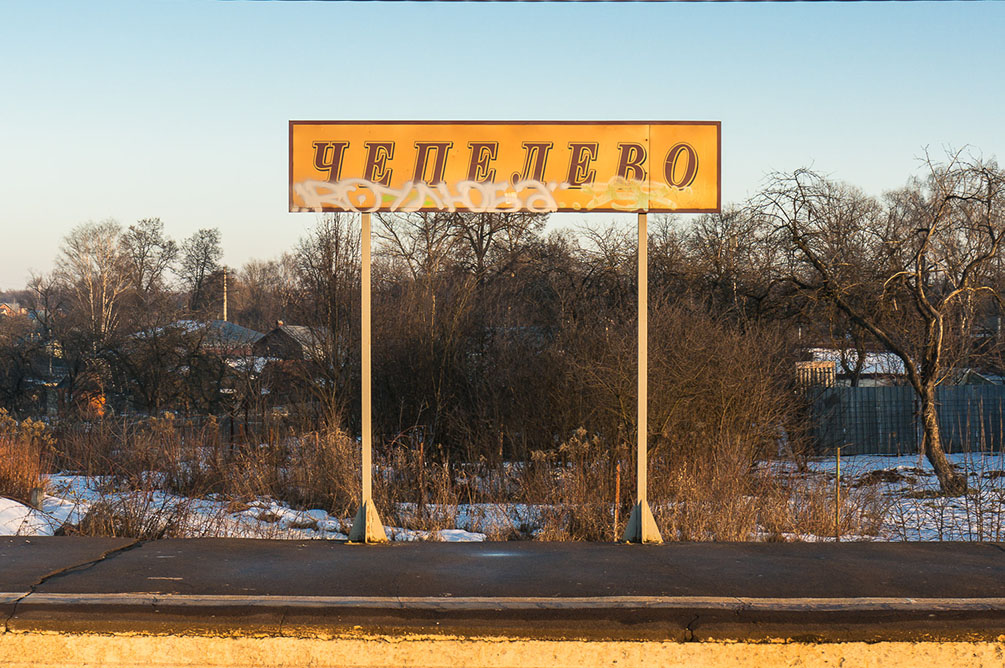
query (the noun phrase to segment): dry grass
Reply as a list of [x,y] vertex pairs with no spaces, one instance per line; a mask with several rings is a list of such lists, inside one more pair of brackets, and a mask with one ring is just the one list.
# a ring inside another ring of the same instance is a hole
[[133,424],[105,422],[83,428],[68,428],[60,433],[57,461],[60,469],[110,478],[110,485],[120,491],[146,491],[157,489],[188,497],[223,496],[238,503],[265,496],[285,501],[291,505],[323,508],[334,514],[348,514],[358,501],[360,470],[358,444],[339,429],[314,432],[257,444],[222,443],[215,420],[197,427],[181,425],[171,417],[149,419]]
[[49,450],[52,440],[44,423],[27,420],[20,423],[12,419],[6,411],[0,408],[0,496],[5,496],[27,504],[31,502],[33,490],[45,488],[46,480],[44,475],[49,470]]
[[757,533],[758,507],[764,501],[755,492],[756,482],[752,474],[748,457],[742,451],[718,449],[714,455],[696,459],[691,457],[659,458],[650,465],[650,497],[655,519],[665,540],[696,541],[748,541]]
[[610,448],[596,435],[588,436],[585,430],[579,429],[564,443],[550,453],[537,451],[532,454],[532,461],[522,476],[520,491],[524,504],[540,506],[540,528],[535,537],[542,540],[577,540],[610,541],[618,538],[614,518],[617,505],[619,517],[627,519],[621,506],[627,507],[629,485],[621,489],[621,499],[616,499],[618,463],[626,470],[627,448]]
[[127,496],[103,500],[93,505],[78,525],[64,532],[72,535],[125,537],[149,540],[190,536],[187,528],[190,524],[187,504],[168,504],[158,500],[156,494],[152,492],[131,494]]
[[339,517],[352,517],[356,510],[360,493],[361,468],[360,445],[341,429],[329,429],[310,433],[288,441],[284,454],[285,464],[275,479],[272,495],[297,506],[322,508]]
[[856,485],[849,479],[842,477],[839,501],[834,476],[784,471],[762,472],[761,490],[758,498],[762,500],[759,522],[767,540],[800,540],[807,537],[848,538],[878,535],[889,509],[889,501],[872,485]]
[[34,489],[44,488],[45,484],[43,474],[45,470],[41,448],[30,441],[0,435],[0,496],[5,496],[29,504]]
[[[709,447],[705,457],[651,458],[649,466],[649,500],[664,541],[714,541],[793,540],[834,537],[837,528],[841,536],[873,536],[878,533],[889,504],[872,486],[852,487],[847,480],[842,483],[839,526],[835,513],[835,491],[833,479],[824,475],[797,473],[790,464],[758,466],[741,446],[718,443],[718,447]],[[544,540],[620,540],[634,492],[634,472],[627,447],[611,448],[580,430],[553,454],[538,453],[523,478],[523,502],[540,504],[540,528],[535,537]],[[615,500],[617,462],[622,464],[620,496]]]
[[[166,417],[126,426],[110,423],[62,432],[57,451],[59,461],[87,474],[105,476],[109,493],[107,502],[98,503],[78,531],[96,535],[125,535],[151,538],[201,533],[188,519],[184,505],[158,506],[153,494],[160,489],[184,497],[226,499],[235,507],[246,507],[257,498],[270,497],[296,508],[322,508],[336,517],[351,518],[357,509],[361,475],[359,442],[338,429],[323,430],[254,445],[221,443],[214,424],[186,428]],[[439,450],[431,457],[422,444],[404,437],[375,450],[374,496],[386,525],[431,532],[458,527],[461,505],[468,505],[468,529],[488,532],[490,539],[617,541],[624,529],[634,496],[634,454],[626,443],[611,444],[580,429],[552,452],[534,452],[530,461],[516,464],[450,463]],[[728,541],[792,539],[834,536],[834,481],[823,476],[793,472],[794,467],[759,465],[755,451],[738,439],[721,438],[700,449],[690,442],[680,449],[664,438],[662,449],[650,459],[649,498],[659,527],[666,541]],[[850,487],[842,487],[841,534],[876,534],[885,509],[873,486]],[[478,512],[494,517],[479,521]],[[526,509],[523,518],[513,508]],[[43,469],[37,468],[33,485]]]

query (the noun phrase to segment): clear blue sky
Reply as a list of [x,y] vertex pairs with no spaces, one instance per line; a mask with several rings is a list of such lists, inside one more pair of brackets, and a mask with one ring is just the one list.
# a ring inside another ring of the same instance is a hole
[[722,120],[724,204],[753,194],[767,172],[809,166],[877,194],[903,184],[917,169],[924,150],[969,144],[1005,160],[1005,3],[447,4],[286,2],[25,2],[0,2],[0,288],[23,287],[30,270],[49,271],[61,238],[79,222],[114,218],[126,225],[141,217],[160,217],[177,240],[204,226],[222,229],[227,263],[238,267],[251,257],[270,258],[290,247],[313,221],[313,215],[287,213],[287,121],[291,119],[391,119]]

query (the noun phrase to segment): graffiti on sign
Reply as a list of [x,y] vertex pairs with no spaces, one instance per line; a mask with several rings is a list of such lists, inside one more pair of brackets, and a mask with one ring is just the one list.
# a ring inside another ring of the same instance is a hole
[[468,211],[472,212],[653,211],[708,212],[720,210],[720,126],[718,122],[588,123],[404,122],[323,122],[291,121],[290,126],[290,211]]

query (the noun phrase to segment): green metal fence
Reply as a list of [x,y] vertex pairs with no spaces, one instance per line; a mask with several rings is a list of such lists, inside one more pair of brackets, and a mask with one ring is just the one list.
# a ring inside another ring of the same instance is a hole
[[[813,443],[819,452],[828,453],[841,446],[843,454],[912,454],[918,452],[921,442],[921,431],[918,399],[910,386],[889,386],[885,387],[847,387],[815,388],[809,391]],[[940,387],[937,392],[939,417],[944,445],[948,451],[1000,450],[1002,446],[1005,427],[1005,385],[957,385]]]

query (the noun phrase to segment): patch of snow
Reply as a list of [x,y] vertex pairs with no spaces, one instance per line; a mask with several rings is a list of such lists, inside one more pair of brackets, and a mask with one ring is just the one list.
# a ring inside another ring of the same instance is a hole
[[482,542],[486,540],[486,535],[482,533],[472,532],[456,529],[449,529],[436,532],[436,535],[439,540],[446,542]]
[[0,498],[0,535],[11,536],[18,535],[51,536],[59,525],[43,513],[17,501],[5,498]]

